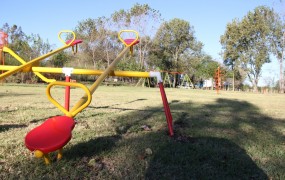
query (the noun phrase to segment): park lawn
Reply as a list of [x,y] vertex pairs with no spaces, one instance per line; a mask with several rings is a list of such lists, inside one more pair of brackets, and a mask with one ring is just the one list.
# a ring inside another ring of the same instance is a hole
[[[49,117],[63,114],[48,101],[45,95],[45,85],[23,85],[1,84],[0,92],[0,179],[11,179],[15,178],[30,179],[285,179],[285,96],[281,94],[258,94],[239,92],[222,91],[217,95],[215,91],[205,90],[181,89],[166,89],[168,99],[174,122],[174,137],[169,137],[160,95],[158,88],[120,87],[112,87],[102,86],[94,93],[92,102],[87,108],[76,116],[77,125],[74,127],[72,140],[64,147],[63,159],[57,162],[53,159],[52,164],[46,166],[41,159],[34,158],[32,153],[27,150],[24,144],[24,137],[30,130],[39,125]],[[62,104],[64,99],[64,88],[57,87],[52,90],[53,96]],[[83,92],[79,88],[71,89],[72,97],[72,104],[82,96]]]

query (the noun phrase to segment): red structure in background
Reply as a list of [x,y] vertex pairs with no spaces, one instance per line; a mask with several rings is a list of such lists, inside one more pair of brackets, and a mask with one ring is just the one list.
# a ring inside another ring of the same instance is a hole
[[[5,63],[5,56],[3,55],[2,54],[3,47],[8,45],[8,35],[5,33],[0,31],[0,59],[1,65],[4,65]],[[3,69],[2,72],[3,74]]]
[[222,77],[223,73],[222,75],[220,67],[218,67],[215,72],[214,78],[215,82],[215,88],[217,92],[217,94],[219,94],[219,90],[222,89]]

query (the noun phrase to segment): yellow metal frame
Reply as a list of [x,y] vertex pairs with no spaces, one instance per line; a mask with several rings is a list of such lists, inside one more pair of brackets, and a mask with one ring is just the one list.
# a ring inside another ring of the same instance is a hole
[[[25,61],[13,51],[9,48],[8,47],[4,47],[3,50],[4,52],[8,53],[12,56],[22,64],[26,64],[27,62]],[[55,79],[49,79],[44,76],[39,72],[34,72],[35,76],[36,75],[44,81],[48,83],[55,81]],[[25,68],[27,69],[24,69],[21,71],[26,72],[30,71],[30,68]],[[10,69],[6,69],[9,70],[13,70],[14,68],[8,68]],[[17,66],[14,67],[16,68]]]
[[[74,32],[69,30],[61,30],[58,35],[59,40],[64,44],[64,46],[32,60],[28,62],[25,61],[10,49],[4,46],[3,51],[10,54],[19,61],[23,65],[17,66],[12,66],[0,65],[0,70],[4,70],[7,71],[0,75],[0,79],[4,78],[20,71],[27,72],[33,72],[42,79],[47,82],[50,83],[47,88],[46,93],[49,100],[65,114],[70,117],[74,117],[78,113],[86,107],[88,106],[91,101],[91,94],[93,94],[98,87],[101,82],[108,76],[134,77],[150,77],[149,72],[144,72],[122,71],[114,71],[115,66],[119,61],[132,47],[136,43],[139,38],[138,32],[133,30],[123,30],[118,33],[118,37],[121,42],[126,46],[123,50],[114,60],[105,71],[96,70],[76,69],[73,70],[73,74],[99,75],[100,75],[98,79],[93,83],[89,89],[82,84],[76,83],[62,82],[58,82],[52,79],[48,79],[41,74],[46,72],[51,73],[62,73],[63,68],[33,67],[37,64],[42,60],[71,46],[71,45],[75,40],[76,36]],[[70,111],[68,111],[56,101],[52,97],[50,91],[51,87],[56,85],[63,86],[73,86],[82,88],[85,92],[84,96],[78,101]],[[121,33],[129,32],[134,33],[136,37],[134,41],[130,44],[126,44],[126,43],[121,37]],[[67,44],[63,41],[62,37],[61,37],[63,33],[70,33],[73,35],[73,39]]]
[[12,53],[11,55],[16,58],[16,59],[22,63],[22,65],[18,66],[13,69],[6,72],[0,75],[0,79],[6,78],[7,77],[11,75],[20,71],[25,71],[23,72],[31,71],[32,67],[40,61],[57,53],[64,50],[64,49],[69,48],[72,43],[74,42],[75,38],[75,33],[71,31],[67,30],[66,30],[59,32],[60,41],[63,41],[61,37],[60,37],[62,33],[72,33],[73,35],[73,39],[67,44],[64,42],[65,45],[62,47],[50,52],[46,54],[36,58],[28,62],[26,62],[17,55],[11,50],[9,48],[5,47],[3,49],[4,52]]
[[[109,76],[128,77],[133,77],[146,78],[150,77],[150,73],[148,72],[127,71],[126,71],[109,71],[111,72],[107,75]],[[38,73],[36,72],[43,73],[52,73],[59,74],[63,72],[63,68],[44,67],[32,67],[31,72]],[[105,71],[101,70],[81,69],[80,69],[73,69],[72,72],[72,74],[81,75],[100,75]],[[0,65],[0,70],[5,70],[3,71],[11,70],[15,69],[17,66]]]
[[[89,105],[92,99],[91,93],[90,92],[88,88],[84,85],[79,83],[63,82],[56,81],[51,83],[47,86],[46,92],[48,99],[59,109],[67,116],[69,117],[73,117],[75,116],[81,111]],[[75,109],[68,111],[54,99],[51,95],[50,91],[53,86],[56,86],[54,85],[65,86],[78,87],[82,88],[85,92],[86,98],[84,103],[83,103]]]

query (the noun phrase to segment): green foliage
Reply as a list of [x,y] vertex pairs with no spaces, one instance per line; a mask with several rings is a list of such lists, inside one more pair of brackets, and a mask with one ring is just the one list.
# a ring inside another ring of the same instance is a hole
[[165,69],[169,71],[183,71],[186,69],[183,69],[184,63],[181,63],[182,55],[187,53],[190,55],[192,51],[198,53],[202,50],[202,44],[199,42],[197,42],[194,36],[194,29],[189,22],[177,18],[164,23],[163,23],[158,30],[156,34],[153,42],[153,46],[151,52],[151,57],[153,60],[153,64],[162,69]]
[[259,79],[261,75],[261,69],[264,63],[270,63],[269,52],[270,48],[268,38],[270,34],[270,24],[273,13],[272,9],[262,6],[255,8],[253,12],[249,12],[241,21],[235,19],[233,22],[228,24],[224,35],[221,36],[221,42],[223,49],[223,56],[225,64],[232,67],[233,70],[240,67],[246,71],[249,79],[253,85],[255,90],[257,90],[257,86]]
[[80,22],[75,29],[78,39],[82,39],[83,41],[79,48],[78,57],[82,60],[76,62],[78,63],[73,65],[76,67],[92,67],[95,69],[103,69],[107,67],[112,61],[118,53],[121,46],[117,38],[116,33],[108,29],[109,19],[103,17],[99,17],[101,18],[93,19],[89,18]]
[[[44,42],[42,38],[37,34],[33,34],[29,36],[28,36],[23,32],[21,27],[16,26],[18,25],[13,25],[11,28],[7,23],[0,29],[8,34],[8,39],[9,43],[8,45],[11,50],[12,48],[12,50],[26,61],[30,61],[30,60],[45,54],[50,51],[51,47],[51,46],[48,41]],[[6,54],[6,59],[5,63],[9,65],[17,65],[20,63],[16,60],[8,54]]]
[[63,51],[60,52],[56,54],[49,60],[49,64],[50,64],[54,67],[64,67],[64,66],[67,62],[69,58],[68,54]]
[[277,58],[279,65],[279,88],[280,92],[285,92],[285,85],[283,64],[285,59],[285,22],[284,17],[282,18],[278,15],[280,14],[275,13],[272,18],[271,20],[270,35],[269,40],[270,38],[271,51],[276,58]]
[[141,71],[144,69],[141,69],[140,64],[135,61],[134,58],[128,58],[121,60],[118,64],[116,68],[116,70],[127,71]]
[[48,41],[44,41],[40,36],[39,34],[32,34],[29,36],[27,36],[27,40],[29,44],[30,48],[31,51],[29,52],[31,60],[32,59],[33,59],[40,56],[45,54],[51,51],[51,46]]

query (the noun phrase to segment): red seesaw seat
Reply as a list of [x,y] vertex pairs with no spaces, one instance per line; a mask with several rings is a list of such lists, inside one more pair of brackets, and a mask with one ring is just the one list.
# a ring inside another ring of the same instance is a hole
[[[78,39],[77,41],[77,39],[73,41],[70,45],[71,46],[73,46],[83,42],[83,40]],[[69,40],[65,42],[67,43],[65,44],[69,44],[72,40]]]
[[72,134],[71,133],[75,125],[75,121],[71,118],[66,116],[56,116],[46,120],[44,123],[30,131],[26,136],[25,139],[25,144],[28,149],[32,151],[39,150],[46,154],[60,149],[68,143],[72,136]]
[[[130,45],[131,43],[133,43],[132,45],[135,45],[139,43],[139,40],[136,40],[136,39],[124,39],[125,42],[127,45]],[[135,41],[135,42],[134,41]],[[134,42],[134,43],[133,43]]]

